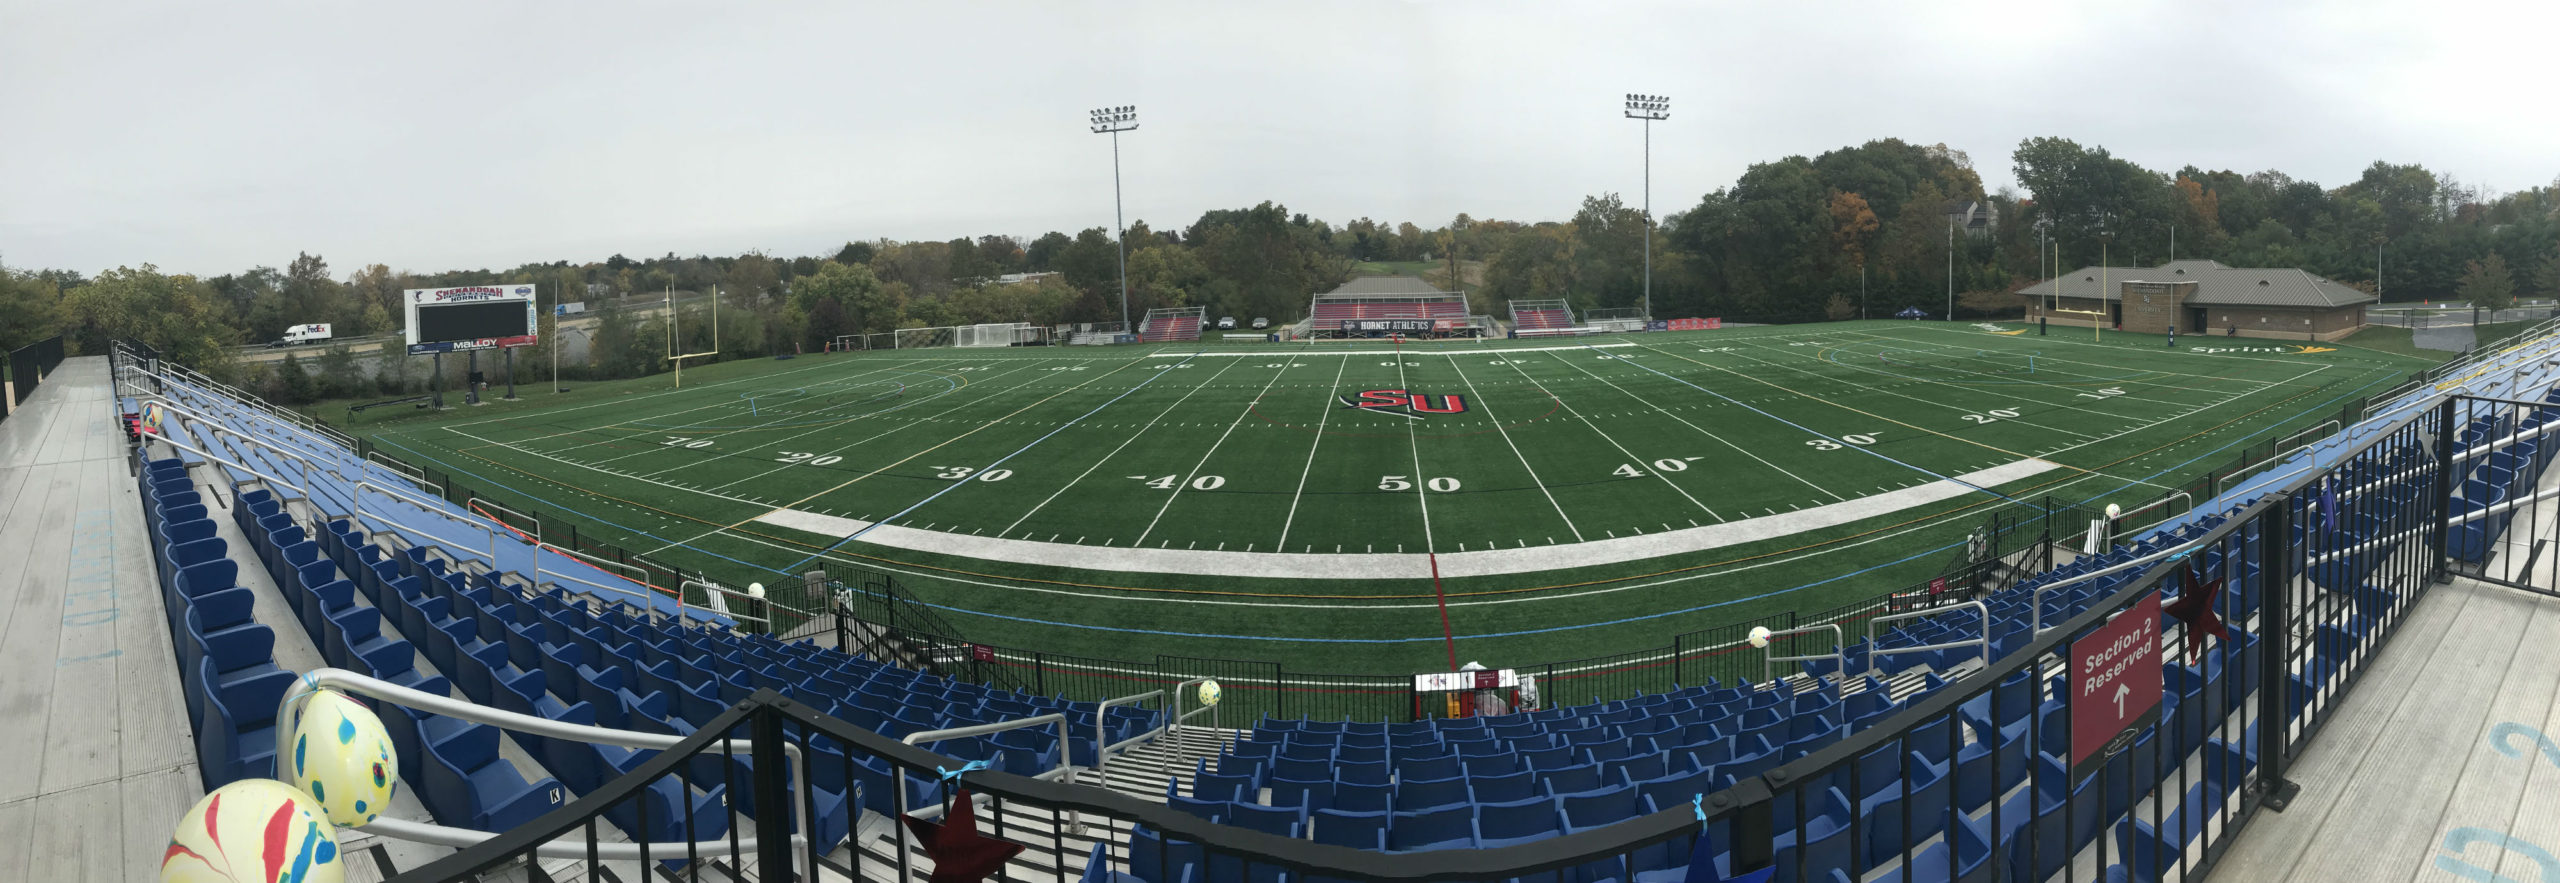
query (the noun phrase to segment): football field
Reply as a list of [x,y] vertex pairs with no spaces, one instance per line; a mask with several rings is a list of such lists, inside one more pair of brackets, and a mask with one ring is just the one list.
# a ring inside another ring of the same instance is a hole
[[1453,659],[1520,665],[1664,645],[1672,635],[1791,609],[1815,611],[1926,579],[1993,509],[2020,505],[2151,502],[2254,445],[2331,419],[2343,403],[2392,388],[2428,361],[2351,347],[2192,337],[2173,350],[2156,336],[2035,331],[2019,324],[1859,322],[1682,333],[1396,345],[1389,341],[881,351],[717,364],[686,371],[681,390],[661,376],[352,427],[386,454],[445,473],[502,504],[542,512],[552,536],[574,520],[580,533],[731,584],[793,581],[812,568],[890,573],[975,642],[1115,659],[1173,655],[1271,660],[1295,671],[1391,673],[1442,669]]

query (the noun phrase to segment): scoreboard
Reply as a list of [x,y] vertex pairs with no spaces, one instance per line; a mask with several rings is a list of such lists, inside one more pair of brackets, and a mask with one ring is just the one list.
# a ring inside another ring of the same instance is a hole
[[406,290],[408,351],[411,355],[526,346],[537,344],[536,286],[527,284]]

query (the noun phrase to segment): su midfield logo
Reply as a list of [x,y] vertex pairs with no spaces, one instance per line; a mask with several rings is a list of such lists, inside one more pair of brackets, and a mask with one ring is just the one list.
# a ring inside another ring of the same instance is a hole
[[1337,395],[1337,399],[1345,408],[1393,414],[1414,419],[1422,419],[1431,414],[1458,414],[1468,410],[1463,396],[1452,394],[1440,395],[1436,406],[1431,403],[1432,396],[1399,389],[1382,390],[1367,390],[1358,394],[1358,398]]

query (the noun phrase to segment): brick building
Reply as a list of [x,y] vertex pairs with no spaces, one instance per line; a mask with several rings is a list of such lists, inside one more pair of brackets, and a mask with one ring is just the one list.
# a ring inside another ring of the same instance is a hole
[[2028,322],[2045,319],[2055,326],[2087,327],[2093,318],[2086,313],[2103,312],[2109,328],[2161,335],[2173,327],[2182,334],[2290,339],[2334,340],[2352,333],[2364,324],[2364,310],[2376,297],[2298,269],[2232,268],[2211,260],[2184,260],[2157,267],[2087,267],[2021,290]]

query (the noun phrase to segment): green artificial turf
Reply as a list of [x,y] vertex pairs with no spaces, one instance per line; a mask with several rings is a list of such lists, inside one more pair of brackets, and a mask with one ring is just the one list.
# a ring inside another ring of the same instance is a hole
[[[1272,661],[1292,672],[1400,675],[1448,668],[1453,660],[1517,666],[1669,647],[1675,636],[1872,597],[1935,576],[1986,516],[2039,511],[2045,502],[2147,504],[2255,445],[2314,424],[2438,361],[2361,347],[2189,338],[2174,350],[2157,336],[2037,336],[2030,326],[1875,321],[1556,340],[1393,345],[1385,341],[862,352],[707,365],[671,378],[580,384],[569,394],[439,412],[366,412],[350,427],[387,455],[448,474],[485,498],[539,516],[548,537],[568,530],[733,584],[795,582],[803,570],[890,574],[972,641],[1066,656],[1142,661],[1168,656]],[[1309,555],[1377,553],[1397,562],[1466,561],[1493,548],[1530,563],[1526,572],[1472,576],[1277,576],[1293,558],[1270,558],[1271,572],[1209,577],[1131,570],[1140,550]],[[980,560],[758,522],[779,508],[958,536],[1003,537],[1052,556],[1050,564]],[[1737,523],[1756,527],[1716,548],[1654,556],[1593,555],[1594,545]],[[1787,520],[1933,484],[1950,495],[1796,531]],[[2034,457],[2057,467],[1980,489],[1941,481]],[[1412,415],[1345,405],[1391,389],[1463,412]]]

